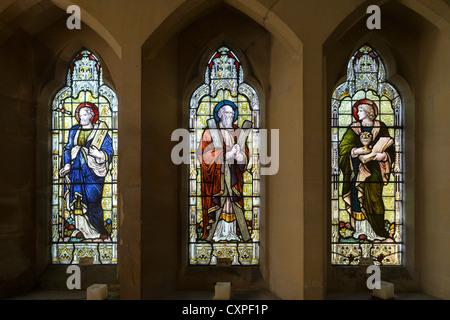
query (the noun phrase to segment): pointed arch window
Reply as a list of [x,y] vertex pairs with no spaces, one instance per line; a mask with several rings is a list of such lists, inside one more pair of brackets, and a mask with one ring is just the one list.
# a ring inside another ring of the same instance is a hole
[[222,261],[229,262],[233,265],[254,265],[259,263],[260,200],[259,144],[258,140],[260,121],[260,104],[258,94],[251,86],[244,82],[244,72],[241,62],[235,53],[225,46],[213,53],[206,66],[204,83],[193,92],[190,101],[189,124],[191,150],[190,161],[188,201],[189,205],[189,264],[194,265],[215,265]]
[[103,83],[103,72],[99,59],[91,52],[83,48],[75,57],[68,68],[66,85],[54,96],[51,115],[52,121],[51,135],[52,143],[52,196],[51,203],[52,211],[51,227],[52,263],[57,264],[77,264],[83,258],[92,259],[92,264],[117,264],[117,186],[118,152],[118,100],[113,90]]
[[332,95],[331,114],[331,191],[332,255],[331,260],[333,265],[357,265],[365,263],[384,265],[402,265],[404,218],[403,206],[404,182],[403,106],[401,96],[395,87],[386,80],[385,64],[379,55],[370,45],[364,45],[354,53],[348,64],[346,81],[337,87]]

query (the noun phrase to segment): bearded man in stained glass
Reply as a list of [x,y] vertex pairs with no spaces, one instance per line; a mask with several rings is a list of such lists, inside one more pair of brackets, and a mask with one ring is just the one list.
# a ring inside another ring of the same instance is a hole
[[215,106],[214,118],[207,120],[208,128],[204,131],[198,152],[201,160],[201,183],[202,205],[202,231],[201,240],[217,242],[222,241],[246,241],[250,239],[248,223],[244,216],[243,209],[243,175],[248,162],[249,152],[246,142],[248,132],[241,129],[251,128],[251,121],[246,121],[240,130],[233,122],[237,119],[238,113],[236,105],[230,101],[223,101]]
[[342,196],[351,219],[351,224],[354,229],[353,237],[357,239],[381,241],[385,240],[392,241],[391,236],[385,226],[385,210],[382,193],[384,185],[388,183],[391,168],[395,155],[395,149],[387,127],[383,122],[376,120],[377,114],[377,106],[370,100],[364,99],[357,102],[354,106],[354,116],[357,121],[353,122],[346,131],[339,146],[339,166],[343,174],[343,181]]
[[70,129],[68,141],[64,149],[64,165],[60,172],[60,176],[65,178],[65,201],[66,207],[75,221],[75,229],[70,236],[77,239],[107,239],[109,234],[105,227],[102,205],[102,201],[104,182],[113,154],[112,142],[107,132],[107,127],[105,123],[98,120],[98,109],[94,104],[84,103],[77,106],[76,117],[79,123]]

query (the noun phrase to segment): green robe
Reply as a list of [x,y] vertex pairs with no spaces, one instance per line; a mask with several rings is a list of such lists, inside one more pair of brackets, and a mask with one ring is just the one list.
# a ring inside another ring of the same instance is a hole
[[343,174],[343,180],[342,195],[346,203],[349,214],[355,218],[360,220],[365,219],[353,214],[356,212],[362,212],[364,216],[369,222],[377,235],[383,237],[389,237],[389,233],[385,228],[384,215],[385,209],[382,194],[384,184],[388,182],[390,170],[395,154],[395,148],[393,144],[385,150],[388,156],[387,161],[380,162],[373,160],[366,163],[361,166],[362,162],[357,158],[352,158],[351,151],[354,148],[364,147],[358,135],[363,131],[371,131],[373,136],[372,146],[381,138],[379,137],[390,137],[389,132],[385,124],[379,121],[375,121],[373,127],[362,127],[359,122],[353,123],[347,130],[339,146],[339,167]]

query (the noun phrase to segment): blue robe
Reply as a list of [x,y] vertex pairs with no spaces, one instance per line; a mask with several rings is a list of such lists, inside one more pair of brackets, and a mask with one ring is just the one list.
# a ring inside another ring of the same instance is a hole
[[[72,157],[72,148],[78,145],[79,141],[74,141],[77,131],[81,128],[78,124],[70,129],[68,142],[64,150],[64,164],[71,164],[71,169],[68,175],[71,182],[70,187],[65,186],[65,194],[69,192],[69,202],[72,206],[80,197],[81,203],[85,210],[84,214],[90,223],[100,234],[109,235],[104,225],[104,221],[102,205],[103,187],[105,178],[96,175],[93,169],[90,168],[87,163],[87,153],[81,148],[73,160]],[[113,155],[112,143],[109,134],[107,134],[100,149],[106,153],[106,167],[109,168]],[[91,136],[82,147],[89,148],[93,140]]]

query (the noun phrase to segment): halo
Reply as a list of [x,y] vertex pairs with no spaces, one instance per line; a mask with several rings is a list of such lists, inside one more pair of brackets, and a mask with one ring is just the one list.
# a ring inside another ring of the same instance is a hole
[[237,120],[238,116],[238,109],[236,105],[232,102],[228,100],[223,100],[216,105],[214,109],[214,117],[217,122],[221,121],[220,120],[217,114],[219,110],[222,106],[227,105],[231,106],[234,110],[235,111],[234,118],[233,122]]
[[94,115],[93,122],[94,124],[98,120],[99,114],[97,106],[95,104],[88,102],[87,102],[80,104],[76,109],[75,113],[75,117],[78,123],[80,122],[79,116],[79,112],[81,108],[86,107],[90,108],[94,111]]
[[375,115],[375,117],[378,116],[378,108],[377,106],[372,100],[368,99],[361,99],[354,104],[353,109],[353,115],[355,119],[359,121],[359,119],[357,113],[357,109],[360,104],[367,104],[373,107]]

